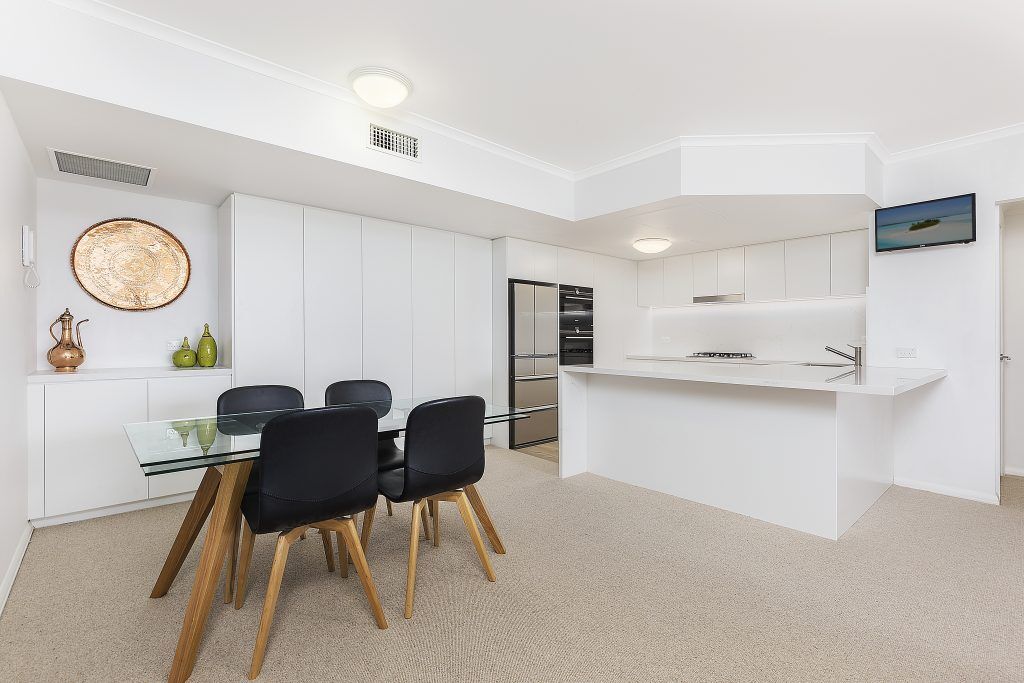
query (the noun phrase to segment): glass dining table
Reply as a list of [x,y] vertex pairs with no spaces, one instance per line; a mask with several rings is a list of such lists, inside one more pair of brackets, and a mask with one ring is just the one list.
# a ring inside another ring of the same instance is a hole
[[[154,476],[200,468],[206,470],[152,590],[151,598],[160,598],[167,594],[207,519],[209,523],[168,679],[173,683],[184,682],[191,675],[207,619],[226,558],[228,564],[224,592],[224,603],[232,602],[241,520],[240,503],[253,462],[259,459],[260,437],[264,426],[276,416],[296,412],[292,409],[212,416],[183,417],[178,419],[125,424],[124,429],[144,474]],[[401,437],[409,415],[416,406],[439,397],[419,397],[393,400],[389,402],[363,401],[345,404],[371,407],[384,416],[378,418],[378,433],[381,438]],[[484,425],[494,424],[530,418],[530,410],[486,403]],[[504,548],[484,505],[470,500],[496,552],[504,554]]]

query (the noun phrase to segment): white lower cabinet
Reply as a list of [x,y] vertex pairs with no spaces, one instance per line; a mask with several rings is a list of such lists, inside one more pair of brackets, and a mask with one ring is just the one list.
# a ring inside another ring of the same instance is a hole
[[124,432],[123,423],[147,421],[147,379],[50,384],[45,387],[44,486],[44,512],[48,517],[146,499],[148,495],[148,484]]
[[[183,417],[212,416],[216,414],[217,399],[221,393],[231,388],[231,378],[227,376],[154,379],[149,380],[148,395],[148,421],[169,420]],[[192,470],[149,477],[149,498],[152,499],[196,490],[205,471],[205,467]],[[190,438],[198,438],[193,433]]]
[[29,413],[43,417],[29,420],[29,469],[30,473],[29,518],[36,519],[82,513],[194,491],[203,475],[203,469],[145,477],[124,430],[124,424],[216,414],[216,403],[219,395],[231,387],[232,377],[221,368],[204,377],[198,369],[182,377],[139,377],[135,372],[132,379],[87,380],[62,378],[29,385]]

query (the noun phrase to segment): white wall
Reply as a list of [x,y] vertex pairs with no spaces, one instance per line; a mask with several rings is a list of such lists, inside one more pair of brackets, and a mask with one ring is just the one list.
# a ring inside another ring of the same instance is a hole
[[[896,404],[894,420],[895,480],[899,484],[993,502],[999,498],[1000,337],[999,226],[997,202],[1024,196],[1024,134],[892,161],[886,168],[885,203],[890,206],[976,191],[978,239],[976,243],[881,254],[870,252],[867,331],[869,361],[874,365],[948,368],[949,375],[943,381],[900,397]],[[917,347],[916,360],[896,359],[895,347]]]
[[[86,367],[157,367],[170,365],[171,352],[166,349],[166,340],[188,336],[194,349],[204,323],[210,322],[212,334],[217,337],[218,309],[217,256],[217,207],[80,184],[40,179],[38,183],[38,267],[41,283],[38,289],[35,368],[50,369],[45,356],[53,342],[46,328],[68,307],[77,320],[90,319],[81,329],[86,353]],[[188,250],[191,263],[191,279],[184,293],[170,305],[153,311],[127,312],[107,307],[88,295],[75,280],[69,264],[70,252],[75,241],[84,230],[100,221],[120,217],[140,218],[156,223],[176,236]]]
[[752,353],[759,358],[777,360],[844,362],[841,358],[823,350],[826,344],[849,352],[845,345],[849,342],[863,337],[865,333],[865,302],[863,298],[716,305],[652,309],[652,352],[657,355],[686,355],[700,351],[732,351]]
[[33,331],[35,327],[34,291],[23,286],[20,247],[22,225],[35,225],[35,177],[27,155],[4,99],[0,93],[0,320],[4,320],[5,330],[0,336],[0,356],[5,360],[0,365],[0,430],[5,438],[0,452],[0,611],[5,603],[30,530],[27,520],[27,451],[25,374],[33,367]]
[[636,306],[637,286],[637,262],[599,255],[595,258],[594,289],[594,365],[605,365],[623,361],[626,353],[646,353],[650,351],[651,328],[651,309]]

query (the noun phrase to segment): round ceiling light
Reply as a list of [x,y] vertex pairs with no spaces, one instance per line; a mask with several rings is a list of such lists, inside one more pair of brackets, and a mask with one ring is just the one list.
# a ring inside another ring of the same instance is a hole
[[391,108],[403,102],[412,90],[412,84],[410,80],[399,72],[383,67],[368,66],[357,69],[350,74],[349,79],[353,89],[360,98],[370,105],[377,108]]
[[672,243],[669,239],[663,238],[642,238],[633,242],[633,248],[640,252],[650,254],[659,253],[669,248]]

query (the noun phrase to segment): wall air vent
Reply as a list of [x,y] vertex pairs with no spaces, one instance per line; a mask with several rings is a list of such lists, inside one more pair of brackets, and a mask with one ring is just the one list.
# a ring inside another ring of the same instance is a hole
[[50,149],[51,162],[56,170],[60,172],[111,181],[142,186],[148,186],[155,169],[122,162],[82,155],[60,150]]
[[369,130],[369,148],[381,151],[414,160],[419,160],[420,154],[420,148],[419,139],[410,135],[402,133],[371,123]]

